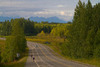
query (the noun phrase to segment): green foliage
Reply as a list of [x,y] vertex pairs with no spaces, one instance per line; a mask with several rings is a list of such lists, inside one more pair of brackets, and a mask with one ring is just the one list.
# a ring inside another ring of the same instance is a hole
[[[13,61],[16,55],[16,50],[18,47],[15,45],[15,42],[14,42],[15,40],[13,40],[14,39],[14,37],[9,37],[6,39],[6,43],[5,46],[1,54],[1,57],[2,57],[2,63],[4,63],[5,62],[6,63],[6,62],[10,62]],[[17,48],[15,49],[15,48]]]
[[2,32],[2,23],[0,21],[0,36]]
[[39,36],[45,36],[45,35],[44,31],[40,31],[42,32],[37,35]]
[[[83,3],[79,0],[79,1],[78,5],[77,5],[75,10],[73,22],[69,29],[68,38],[67,37],[68,41],[61,47],[65,46],[66,47],[62,53],[65,55],[75,58],[91,58],[95,56],[98,57],[100,57],[100,45],[99,41],[100,43],[99,38],[100,38],[99,36],[100,22],[99,24],[100,20],[100,13],[99,15],[100,11],[99,7],[100,5],[98,4],[93,7],[92,6],[90,0],[88,0],[88,3],[87,4]],[[98,20],[95,20],[96,19]]]
[[11,19],[11,21],[7,21],[0,23],[0,35],[6,36],[11,35],[13,24],[14,26],[14,22],[18,21],[23,29],[26,36],[36,35],[42,31],[42,29],[45,33],[49,34],[54,27],[61,25],[65,26],[67,24],[63,25],[65,24],[55,23],[50,23],[42,21],[41,23],[34,22],[29,20],[30,19],[27,20],[23,18],[18,18],[20,19]]
[[96,57],[100,57],[100,28],[97,32],[96,37],[95,35],[94,47],[94,56]]
[[56,26],[56,24],[43,23],[36,23],[34,27],[35,29],[34,34],[37,34],[41,32],[42,30],[46,33],[50,33],[52,29],[52,28]]
[[7,21],[0,23],[0,35],[2,35],[6,36],[11,35],[13,24],[16,20],[17,21],[19,22],[21,26],[24,30],[25,35],[33,35],[34,33],[34,22],[29,20],[27,20],[23,18],[18,18],[20,19],[11,19],[11,21]]
[[4,21],[6,22],[2,23],[1,31],[1,35],[2,35],[6,36],[11,34],[11,23],[8,21]]
[[64,24],[60,25],[61,24],[58,25],[52,29],[50,34],[54,36],[65,37],[67,37],[68,32],[68,28],[69,26],[70,25],[66,24],[62,25]]
[[15,20],[12,28],[12,36],[14,36],[16,41],[15,40],[16,44],[17,45],[18,45],[19,50],[23,52],[24,50],[25,52],[26,42],[26,41],[24,33],[23,27],[21,27],[20,22],[19,24],[20,20],[18,21],[19,20]]
[[[29,20],[30,19],[26,20],[23,18],[19,18],[21,19],[16,19],[12,20],[14,19],[11,20],[12,26],[14,25],[13,22],[16,21],[14,22],[19,22],[19,25],[23,28],[25,35],[29,36],[27,35],[33,35],[34,31],[34,22],[33,22]],[[16,25],[16,24],[15,23],[15,25]]]
[[13,22],[12,31],[12,35],[7,38],[6,40],[6,44],[4,50],[3,50],[1,55],[2,57],[2,63],[11,62],[15,60],[16,56],[17,53],[21,53],[20,54],[25,51],[26,45],[26,39],[25,38],[23,29],[20,25],[19,20],[14,20]]

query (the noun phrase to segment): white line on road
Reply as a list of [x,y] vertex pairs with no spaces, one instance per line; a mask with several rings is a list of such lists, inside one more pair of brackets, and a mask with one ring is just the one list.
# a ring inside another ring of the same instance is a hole
[[[45,46],[41,46],[43,44],[39,44],[39,45],[45,49],[53,58],[58,59],[58,58],[54,56],[51,52],[49,52]],[[63,60],[59,58],[60,61],[65,61]]]
[[[38,67],[40,67],[38,63],[37,63],[35,59],[35,63],[36,63]],[[35,49],[35,48],[36,47],[32,48]],[[32,49],[32,51],[33,51],[33,50]],[[34,56],[34,53],[33,54]]]
[[[39,56],[38,52],[37,53],[39,58],[40,58],[45,64],[47,64],[49,67],[54,67],[51,65],[47,63],[45,61],[43,61],[43,59]],[[37,43],[36,43],[37,44]],[[37,51],[37,50],[36,51]]]
[[39,47],[41,51],[45,56],[46,57],[52,61],[56,62],[68,67],[72,67],[72,66],[62,63],[49,57],[44,53],[46,52],[42,52],[44,51],[40,48],[42,47],[37,46]]
[[[36,60],[33,61],[36,63],[37,67],[40,67],[38,63],[37,64]],[[31,45],[27,45],[30,46],[32,49],[32,53],[33,51],[34,47],[33,49]],[[34,56],[34,53],[33,54]]]
[[36,63],[38,67],[40,67],[39,64],[37,64],[36,60],[35,63]]

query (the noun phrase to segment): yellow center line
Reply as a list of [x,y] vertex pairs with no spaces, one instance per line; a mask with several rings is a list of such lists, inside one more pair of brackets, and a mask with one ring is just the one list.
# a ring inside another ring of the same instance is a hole
[[61,64],[68,67],[72,67],[72,66],[62,63],[51,58],[46,55],[40,47],[39,48],[45,56],[49,59],[53,61]]

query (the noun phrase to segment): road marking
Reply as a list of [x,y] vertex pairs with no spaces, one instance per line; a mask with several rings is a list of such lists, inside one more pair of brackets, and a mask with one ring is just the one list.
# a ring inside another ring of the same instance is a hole
[[72,66],[64,64],[51,58],[47,56],[39,46],[38,45],[39,48],[45,56],[49,59],[53,61],[61,64],[65,66],[72,67]]
[[43,44],[39,44],[39,45],[45,49],[46,49],[47,52],[51,55],[52,55],[52,57],[56,58],[54,59],[59,59],[60,61],[64,61],[65,63],[65,61],[61,59],[56,57],[51,53],[47,50],[45,46],[41,46]]
[[[40,67],[38,63],[37,64],[36,60],[34,60],[38,67]],[[35,48],[36,47],[32,48],[35,49]],[[33,50],[32,49],[32,51],[33,51]],[[34,53],[33,54],[34,56]]]
[[[44,62],[42,63],[46,63],[48,66],[53,67],[53,66],[49,64],[42,60],[42,58],[41,59],[37,51],[37,49],[36,51],[38,56],[41,60],[42,61]],[[36,49],[38,48],[34,48]],[[33,46],[33,45],[32,44],[32,46]]]
[[[33,61],[36,63],[37,67],[40,67],[38,63],[37,64],[36,60]],[[31,45],[27,45],[32,48],[32,53],[33,51],[34,47],[33,49]],[[34,54],[33,53],[33,55],[34,55]]]
[[37,64],[36,60],[35,63],[36,63],[38,67],[40,67],[39,64]]

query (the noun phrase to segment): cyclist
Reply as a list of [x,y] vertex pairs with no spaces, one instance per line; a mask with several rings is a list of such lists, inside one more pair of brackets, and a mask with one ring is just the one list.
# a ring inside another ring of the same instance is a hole
[[34,62],[35,58],[33,55],[33,60]]
[[31,53],[31,59],[33,55]]

